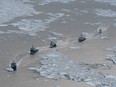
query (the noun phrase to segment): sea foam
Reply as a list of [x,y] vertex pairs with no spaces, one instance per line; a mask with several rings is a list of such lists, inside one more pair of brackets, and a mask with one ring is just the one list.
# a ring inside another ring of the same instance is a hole
[[36,32],[42,31],[46,31],[44,30],[49,27],[49,24],[57,20],[63,16],[65,15],[62,13],[58,13],[54,14],[50,13],[45,14],[48,16],[48,19],[41,20],[37,19],[39,20],[31,19],[22,19],[22,20],[15,23],[10,24],[12,25],[19,28],[21,31],[23,33],[31,35],[36,35]]
[[63,79],[75,81],[84,82],[91,85],[95,85],[97,87],[116,87],[116,77],[111,75],[105,74],[101,72],[92,72],[91,70],[84,67],[83,67],[77,63],[72,61],[67,58],[61,53],[54,51],[50,52],[49,53],[42,56],[41,65],[34,68],[29,68],[29,69],[34,71],[38,73],[42,76],[50,79],[54,79],[56,80]]
[[59,2],[64,3],[68,3],[72,1],[76,1],[74,0],[42,0],[39,4],[39,5],[43,5],[48,4],[54,2]]
[[97,15],[105,17],[116,17],[116,12],[109,9],[107,10],[101,9],[97,9],[95,10]]
[[25,4],[19,0],[18,1],[14,0],[0,0],[1,1],[0,4],[0,24],[7,22],[14,19],[14,18],[22,16],[32,16],[34,14],[38,14],[40,13],[36,11],[33,7],[33,5],[27,4]]
[[116,0],[94,0],[102,3],[110,3],[112,5],[116,5]]

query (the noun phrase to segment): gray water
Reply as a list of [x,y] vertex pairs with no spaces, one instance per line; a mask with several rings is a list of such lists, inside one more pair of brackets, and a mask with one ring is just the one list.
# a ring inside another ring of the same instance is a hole
[[[114,0],[74,0],[34,0],[17,0],[19,1],[13,0],[0,0],[0,28],[1,26],[0,34],[7,34],[11,33],[22,34],[27,34],[33,36],[35,36],[37,32],[41,31],[45,31],[47,29],[51,28],[51,27],[53,23],[57,23],[58,26],[68,26],[69,22],[72,26],[76,27],[80,26],[83,30],[85,27],[92,28],[101,25],[105,23],[111,23],[109,24],[115,27],[115,16],[116,18],[115,5],[116,1]],[[2,28],[9,26],[7,25],[11,25],[12,27],[12,29],[7,29],[5,32]],[[93,3],[97,2],[96,3],[96,4]]]

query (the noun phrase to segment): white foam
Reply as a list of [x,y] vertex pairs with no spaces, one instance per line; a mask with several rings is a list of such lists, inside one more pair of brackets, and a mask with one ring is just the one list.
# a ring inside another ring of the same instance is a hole
[[108,39],[110,37],[104,36],[102,37],[100,38],[102,39]]
[[11,68],[6,68],[6,71],[11,72],[15,71]]
[[101,32],[104,32],[108,29],[110,25],[108,23],[107,25],[103,24],[99,26],[97,30],[98,33],[100,29],[101,30],[103,31]]
[[57,2],[66,3],[70,3],[72,1],[76,1],[74,0],[41,0],[43,1],[39,2],[39,5],[43,5],[48,4],[53,2]]
[[94,33],[82,32],[81,35],[87,38],[92,38],[94,35]]
[[96,23],[89,22],[85,22],[84,24],[93,25],[100,25],[101,23],[100,22]]
[[[61,9],[62,11],[67,12],[73,12],[71,10],[67,9]],[[75,7],[75,9],[76,9],[76,8]]]
[[38,31],[44,31],[45,28],[47,28],[46,24],[41,20],[25,19],[22,20],[16,23],[12,23],[13,26],[15,26],[19,27],[20,30],[25,33],[31,35],[36,35],[34,34]]
[[111,57],[107,56],[106,59],[107,60],[109,60],[113,62],[113,64],[116,64],[116,55],[115,57]]
[[19,0],[18,1],[14,0],[1,0],[0,3],[0,24],[7,22],[17,17],[22,16],[32,16],[34,14],[39,14],[39,11],[38,13],[35,9],[34,11],[33,5],[27,4],[22,4],[24,3]]
[[29,0],[23,0],[23,2],[32,2]]
[[36,32],[43,31],[45,31],[46,27],[47,29],[49,25],[52,21],[53,22],[57,20],[65,14],[59,13],[54,14],[50,13],[47,13],[47,14],[49,18],[47,19],[41,20],[27,19],[22,19],[22,20],[15,23],[10,24],[12,25],[19,28],[21,31],[22,32],[26,34],[32,35],[36,35]]
[[116,0],[94,0],[102,3],[110,3],[112,5],[116,5]]
[[22,35],[20,34],[26,34],[24,32],[16,30],[8,30],[8,31],[4,33],[8,34],[13,33],[18,34]]
[[111,51],[116,52],[116,46],[115,46],[111,48],[110,48],[105,49]]
[[58,39],[64,36],[63,35],[63,34],[51,31],[50,31],[47,37],[49,38],[46,38],[50,40],[54,39]]
[[73,46],[71,47],[70,48],[70,49],[77,50],[81,49],[79,48],[81,47],[78,47],[74,46],[76,47]]
[[45,19],[45,23],[50,23],[55,21],[64,16],[64,13],[57,13],[55,14],[51,13],[47,13],[47,14],[49,18],[47,19]]
[[97,15],[105,17],[116,17],[116,12],[109,9],[107,10],[101,9],[97,9],[95,10]]
[[39,75],[44,76],[42,77],[46,77],[50,79],[58,79],[56,80],[62,79],[66,79],[74,81],[83,81],[87,83],[88,84],[97,86],[99,85],[101,87],[116,87],[116,85],[113,83],[116,83],[116,77],[111,75],[112,76],[101,73],[103,72],[98,72],[96,73],[91,71],[91,70],[81,66],[79,64],[72,61],[68,59],[62,54],[61,53],[52,51],[52,52],[49,53],[44,55],[44,56],[41,57],[44,59],[42,59],[40,63],[41,63],[41,65],[36,67],[37,68],[30,68],[30,69],[35,71],[39,73]]

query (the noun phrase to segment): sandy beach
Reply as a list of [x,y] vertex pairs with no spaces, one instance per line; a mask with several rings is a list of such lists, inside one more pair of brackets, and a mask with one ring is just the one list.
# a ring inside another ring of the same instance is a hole
[[[115,67],[116,59],[116,40],[115,42],[116,34],[116,6],[116,2],[113,0],[111,2],[106,0],[101,1],[99,0],[63,0],[65,1],[59,0],[23,0],[19,1],[13,0],[1,0],[0,17],[0,87],[107,87],[114,87],[116,86],[113,82],[113,80],[115,84],[116,78],[116,65]],[[18,68],[16,72],[8,72],[6,69],[10,67],[10,64],[14,59],[17,64]],[[34,55],[29,55],[29,51],[33,44],[40,51]],[[54,65],[50,67],[48,65],[52,65],[51,63],[55,64],[60,64],[57,59],[56,61],[50,59],[50,57],[56,58],[54,57],[59,56],[60,61],[62,61],[58,69]],[[55,74],[53,73],[60,73],[61,77],[56,79],[57,74],[52,77],[51,76],[44,74],[52,67],[53,71],[48,71],[52,73],[46,73],[51,75]],[[87,39],[81,43],[77,41],[81,33]],[[55,48],[49,48],[50,44],[50,41],[54,41],[58,46]],[[84,76],[90,76],[86,79],[84,78],[81,80],[75,77],[81,74]],[[47,55],[48,55],[46,61],[42,65],[43,58]],[[73,71],[73,65],[75,65],[77,70]],[[102,34],[98,33],[99,29],[102,29]],[[84,68],[86,72],[90,72],[89,74],[84,74],[84,72]],[[74,76],[71,79],[71,73],[74,72]],[[92,81],[96,81],[97,78],[99,83],[95,82],[92,83]],[[111,79],[109,83],[105,82],[107,80]],[[98,73],[101,73],[105,76],[103,77]],[[99,78],[103,80],[100,84]],[[74,64],[71,65],[70,62],[71,60]],[[65,64],[70,66],[64,67]],[[65,72],[65,68],[69,68]],[[30,70],[30,68],[34,68],[34,70]],[[66,75],[69,75],[67,80]],[[43,74],[41,74],[45,71],[43,70],[47,71]],[[58,54],[54,54],[56,51]],[[111,75],[113,77],[107,77]],[[62,72],[67,74],[62,74]],[[97,77],[92,77],[94,75]],[[57,69],[57,72],[54,71]],[[53,54],[49,54],[52,52]],[[62,58],[66,58],[65,60]],[[50,62],[47,60],[51,60]]]

